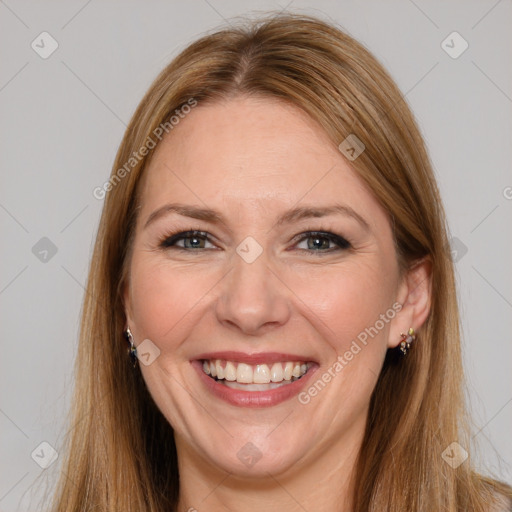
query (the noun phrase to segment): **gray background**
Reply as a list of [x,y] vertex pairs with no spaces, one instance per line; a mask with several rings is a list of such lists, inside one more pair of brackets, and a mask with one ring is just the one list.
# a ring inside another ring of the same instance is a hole
[[[249,1],[195,0],[187,2],[141,1],[0,1],[0,41],[3,49],[0,70],[1,161],[0,220],[2,232],[2,263],[0,269],[1,344],[0,361],[0,511],[35,511],[46,486],[53,486],[60,460],[43,470],[36,462],[49,463],[49,447],[38,447],[44,440],[58,451],[66,430],[65,417],[69,405],[80,310],[89,259],[102,205],[91,192],[106,181],[128,119],[154,77],[188,43],[232,17],[269,9],[301,11],[333,19],[369,48],[390,71],[410,103],[426,139],[446,205],[457,262],[456,267],[464,335],[463,339],[471,405],[475,421],[473,441],[481,448],[481,466],[512,483],[512,445],[509,441],[512,422],[512,346],[511,342],[512,284],[512,216],[512,140],[511,1],[322,1]],[[455,30],[469,43],[469,48],[455,60],[446,53],[440,43]],[[45,60],[30,47],[43,30],[49,32],[60,46]],[[58,251],[54,255],[44,238],[48,238]]]

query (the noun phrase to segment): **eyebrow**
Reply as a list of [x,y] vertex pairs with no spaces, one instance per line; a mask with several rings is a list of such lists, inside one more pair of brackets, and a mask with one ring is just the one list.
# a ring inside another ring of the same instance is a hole
[[[327,207],[316,207],[308,206],[298,207],[290,210],[281,215],[275,224],[277,226],[290,223],[309,218],[318,218],[338,214],[355,219],[366,231],[371,231],[369,223],[359,214],[349,206],[340,204],[335,204]],[[205,221],[215,224],[227,224],[226,220],[222,214],[212,209],[193,206],[176,203],[170,203],[159,208],[150,214],[144,226],[144,230],[153,222],[169,213],[176,213],[182,216]]]

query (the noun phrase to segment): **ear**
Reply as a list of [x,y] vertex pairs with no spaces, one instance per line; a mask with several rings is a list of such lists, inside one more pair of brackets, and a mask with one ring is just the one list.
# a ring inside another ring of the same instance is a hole
[[402,307],[391,323],[389,332],[388,347],[393,348],[397,346],[400,342],[402,333],[406,333],[412,327],[416,332],[420,329],[428,317],[431,305],[432,281],[432,267],[431,260],[426,257],[414,263],[405,273],[398,288],[397,295],[397,301]]

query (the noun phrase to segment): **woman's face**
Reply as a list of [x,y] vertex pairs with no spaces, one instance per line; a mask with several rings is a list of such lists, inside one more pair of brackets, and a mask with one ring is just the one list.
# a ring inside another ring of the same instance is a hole
[[402,288],[389,218],[346,160],[318,126],[300,110],[275,100],[239,97],[228,102],[197,106],[159,145],[141,183],[141,197],[125,301],[128,323],[139,347],[140,367],[153,399],[174,429],[179,457],[193,459],[203,467],[216,467],[236,475],[274,475],[314,465],[332,455],[357,451],[363,435],[368,406],[387,348],[398,344],[401,332],[409,327],[398,312]]

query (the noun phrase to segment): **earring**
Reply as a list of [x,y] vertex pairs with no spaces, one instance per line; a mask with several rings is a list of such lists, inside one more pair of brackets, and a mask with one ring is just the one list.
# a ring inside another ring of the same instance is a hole
[[408,350],[409,350],[412,343],[416,338],[415,332],[413,328],[410,328],[407,334],[405,334],[401,333],[401,337],[400,348],[404,355],[406,355]]
[[133,336],[129,327],[128,326],[124,334],[130,346],[128,349],[128,354],[130,358],[133,367],[134,369],[137,365],[137,351],[135,345],[134,346]]

